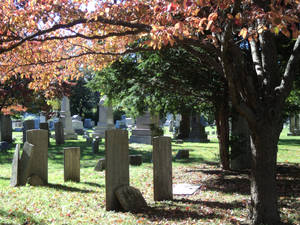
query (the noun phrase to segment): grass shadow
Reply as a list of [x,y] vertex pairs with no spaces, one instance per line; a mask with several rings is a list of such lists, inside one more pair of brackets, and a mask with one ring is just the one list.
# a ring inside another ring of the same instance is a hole
[[244,208],[245,206],[242,202],[236,201],[230,203],[214,201],[205,201],[195,200],[187,199],[181,198],[183,199],[176,199],[172,201],[174,202],[178,202],[192,204],[203,205],[207,206],[211,208],[214,208],[227,209],[225,210],[229,209],[231,210],[235,208]]
[[1,177],[0,175],[0,179],[3,180],[10,180],[10,178],[5,177]]
[[104,188],[105,186],[106,185],[97,184],[99,183],[87,182],[82,182],[80,183],[84,184],[95,187]]
[[300,139],[280,139],[278,143],[278,145],[285,145],[296,146],[300,146]]
[[86,190],[73,187],[65,186],[67,185],[55,184],[50,184],[50,183],[45,186],[51,188],[58,190],[61,190],[69,192],[87,193],[95,193],[95,191],[91,190]]

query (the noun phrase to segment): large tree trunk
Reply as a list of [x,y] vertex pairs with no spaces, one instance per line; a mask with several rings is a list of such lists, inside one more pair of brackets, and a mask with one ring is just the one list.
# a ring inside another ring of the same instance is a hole
[[219,104],[217,104],[217,107],[215,115],[217,132],[218,137],[219,141],[219,149],[220,161],[222,169],[227,170],[229,170],[229,126],[228,119],[229,117],[228,102],[223,102]]
[[252,129],[251,142],[252,161],[251,180],[251,203],[252,207],[251,216],[252,224],[256,225],[261,224],[266,224],[273,225],[280,224],[280,219],[277,202],[276,177],[277,146],[282,125],[278,125],[266,120],[256,129],[253,131]]

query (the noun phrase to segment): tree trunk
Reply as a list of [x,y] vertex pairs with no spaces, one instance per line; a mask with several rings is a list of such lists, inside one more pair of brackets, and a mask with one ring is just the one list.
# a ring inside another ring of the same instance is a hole
[[217,104],[217,107],[215,115],[217,132],[218,137],[219,141],[219,149],[220,161],[222,169],[226,170],[230,170],[229,163],[229,126],[228,119],[229,117],[228,102],[222,102],[224,103]]
[[183,112],[185,113],[181,113],[182,118],[181,119],[180,124],[178,137],[177,138],[181,139],[185,139],[189,137],[190,131],[190,112]]
[[252,132],[251,139],[252,164],[251,179],[251,204],[252,208],[251,215],[252,224],[255,225],[262,224],[266,224],[273,225],[280,224],[280,219],[277,202],[276,177],[277,146],[281,129],[279,125],[278,126],[273,123],[271,123],[265,119],[264,123]]

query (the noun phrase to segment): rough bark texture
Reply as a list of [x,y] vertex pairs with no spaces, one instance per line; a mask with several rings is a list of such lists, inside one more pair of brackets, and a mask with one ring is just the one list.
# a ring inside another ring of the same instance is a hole
[[229,167],[229,126],[228,119],[229,117],[228,102],[223,102],[219,104],[217,104],[216,114],[215,115],[216,121],[216,125],[219,142],[219,151],[221,167],[225,170],[231,169]]

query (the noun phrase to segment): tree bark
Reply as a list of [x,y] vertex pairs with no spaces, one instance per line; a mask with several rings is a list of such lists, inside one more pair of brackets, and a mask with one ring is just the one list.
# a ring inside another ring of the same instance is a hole
[[181,139],[185,139],[189,137],[190,131],[190,112],[183,112],[185,113],[181,113],[182,118],[180,122],[179,133],[177,138]]
[[273,225],[280,224],[280,219],[277,202],[276,177],[277,146],[282,126],[271,123],[265,119],[264,123],[256,129],[252,129],[251,142],[252,161],[251,180],[251,203],[252,209],[251,214],[252,225],[264,224],[268,224]]
[[228,119],[229,117],[228,102],[223,102],[219,104],[215,104],[217,105],[216,113],[215,114],[217,133],[219,141],[219,149],[220,161],[222,169],[226,170],[230,170],[229,163],[229,126]]

